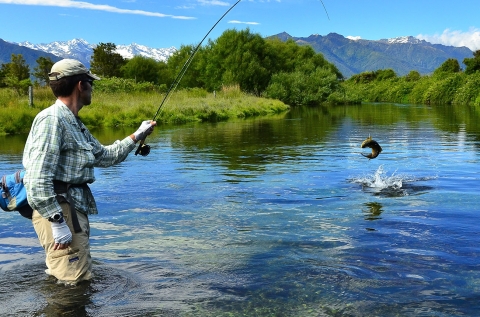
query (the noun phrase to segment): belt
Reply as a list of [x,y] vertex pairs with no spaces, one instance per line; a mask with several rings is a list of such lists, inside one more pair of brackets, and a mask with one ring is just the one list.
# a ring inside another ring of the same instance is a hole
[[[87,183],[79,184],[70,184],[62,181],[54,180],[54,190],[56,194],[56,198],[59,203],[66,202],[70,205],[72,221],[75,233],[78,233],[82,231],[78,219],[77,214],[73,200],[69,193],[69,189],[75,187],[79,187],[89,191],[90,190]],[[67,197],[62,196],[61,194],[66,194]]]

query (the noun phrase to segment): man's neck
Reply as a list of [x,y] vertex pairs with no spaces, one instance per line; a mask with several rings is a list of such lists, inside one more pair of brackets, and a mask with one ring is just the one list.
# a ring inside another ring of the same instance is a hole
[[79,103],[77,98],[72,97],[74,96],[69,96],[67,97],[58,97],[57,99],[64,103],[72,112],[75,116],[78,116],[78,113],[83,106]]

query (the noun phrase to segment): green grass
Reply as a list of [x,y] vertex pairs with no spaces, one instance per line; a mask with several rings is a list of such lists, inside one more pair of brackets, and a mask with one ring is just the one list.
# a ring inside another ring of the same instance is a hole
[[[234,86],[225,88],[214,95],[201,89],[193,89],[177,91],[170,95],[159,112],[156,121],[162,123],[213,122],[233,119],[272,115],[288,111],[290,107],[277,100],[256,97],[242,93],[238,87]],[[94,90],[91,105],[84,107],[79,114],[82,120],[89,128],[99,127],[137,126],[144,120],[152,119],[160,105],[165,95],[157,92],[106,92],[99,89],[99,91]],[[9,89],[0,89],[0,134],[15,134],[28,132],[35,116],[41,111],[55,102],[55,98],[48,87],[34,88],[34,104],[30,108],[28,104],[28,96],[19,96]]]

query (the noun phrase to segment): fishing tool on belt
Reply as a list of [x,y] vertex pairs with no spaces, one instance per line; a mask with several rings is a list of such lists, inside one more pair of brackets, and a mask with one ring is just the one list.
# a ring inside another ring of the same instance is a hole
[[[242,0],[239,0],[229,8],[212,27],[195,48],[190,56],[184,64],[172,83],[159,106],[152,120],[154,122],[162,107],[168,99],[171,93],[175,90],[185,73],[192,61],[195,55],[203,42],[220,21]],[[145,138],[139,142],[140,143],[136,151],[135,150],[135,155],[139,154],[142,156],[147,156],[150,152],[150,146],[145,143]]]

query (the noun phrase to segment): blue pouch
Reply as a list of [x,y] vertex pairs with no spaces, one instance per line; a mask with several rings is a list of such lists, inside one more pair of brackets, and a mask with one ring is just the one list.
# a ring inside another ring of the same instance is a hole
[[23,183],[23,179],[25,172],[24,170],[7,175],[4,175],[1,180],[0,187],[0,207],[5,211],[17,211],[23,216],[27,218],[31,219],[33,210],[28,203],[26,190]]

